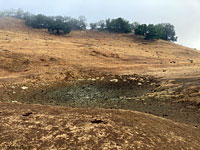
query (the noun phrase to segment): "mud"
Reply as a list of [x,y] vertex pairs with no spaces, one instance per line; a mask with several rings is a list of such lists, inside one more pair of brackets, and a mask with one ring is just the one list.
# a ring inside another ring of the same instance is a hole
[[[198,96],[191,96],[195,94],[195,91],[198,92],[200,87],[194,86],[190,86],[193,85],[192,80],[190,85],[187,81],[180,80],[174,80],[166,81],[150,76],[143,76],[135,74],[133,75],[119,75],[121,76],[106,75],[97,77],[85,78],[77,79],[73,81],[63,81],[50,84],[40,84],[36,87],[32,85],[25,85],[11,86],[4,95],[3,99],[8,100],[14,103],[37,104],[59,106],[64,106],[78,108],[96,108],[117,109],[134,110],[151,114],[173,120],[179,122],[189,124],[195,127],[200,128],[200,115],[199,111],[200,105],[199,106]],[[182,85],[180,86],[180,82]]]

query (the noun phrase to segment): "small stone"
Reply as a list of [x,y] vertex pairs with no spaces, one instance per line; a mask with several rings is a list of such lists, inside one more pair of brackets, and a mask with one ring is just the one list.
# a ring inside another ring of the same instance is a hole
[[0,50],[6,52],[10,50],[4,49],[2,50]]
[[11,102],[13,103],[15,103],[19,102],[15,100],[13,101]]
[[12,89],[15,89],[15,86],[11,86]]
[[23,90],[27,90],[29,88],[25,86],[24,86],[20,88]]
[[138,83],[139,86],[143,85],[141,84],[143,83]]
[[109,81],[111,82],[118,82],[118,79],[113,79],[111,80]]

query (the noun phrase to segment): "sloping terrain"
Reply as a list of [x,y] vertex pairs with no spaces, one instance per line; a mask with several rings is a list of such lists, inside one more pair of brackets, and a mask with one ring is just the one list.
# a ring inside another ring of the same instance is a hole
[[[49,33],[45,30],[37,30],[26,27],[23,21],[11,18],[0,18],[0,96],[1,94],[0,113],[1,120],[0,129],[0,146],[6,149],[10,147],[14,149],[34,149],[46,149],[48,145],[52,149],[56,149],[57,142],[57,149],[65,149],[63,144],[58,144],[66,141],[68,136],[74,137],[72,142],[68,141],[67,147],[81,147],[83,141],[84,141],[86,149],[93,145],[92,149],[96,149],[95,145],[100,149],[108,147],[107,149],[133,149],[133,147],[141,149],[198,149],[200,121],[200,52],[196,50],[188,48],[161,40],[157,41],[146,41],[141,37],[137,37],[132,34],[113,34],[90,31],[76,31],[64,36],[57,36]],[[66,108],[23,104],[59,105],[76,108]],[[165,119],[154,117],[144,113],[147,113],[185,124],[176,123]],[[98,124],[90,123],[96,118],[104,121]],[[96,108],[119,109],[126,109],[124,110],[114,110],[96,109]],[[45,128],[49,121],[50,127]],[[77,137],[78,132],[85,135],[80,135]],[[22,114],[30,113],[28,116]],[[97,133],[99,134],[96,138],[94,137]],[[117,137],[122,136],[118,139],[113,139]],[[37,131],[42,133],[37,135]],[[134,112],[135,110],[143,113]]]
[[148,149],[157,150],[164,149],[168,150],[171,149],[175,150],[184,149],[198,150],[200,146],[200,141],[199,130],[186,125],[184,125],[150,115],[132,111],[115,110],[93,109],[75,109],[60,107],[56,107],[33,105],[25,105],[0,103],[0,140],[1,138],[0,147],[2,149],[38,149],[42,150],[51,149],[89,149],[93,150],[102,149],[116,149],[120,150],[129,149]]

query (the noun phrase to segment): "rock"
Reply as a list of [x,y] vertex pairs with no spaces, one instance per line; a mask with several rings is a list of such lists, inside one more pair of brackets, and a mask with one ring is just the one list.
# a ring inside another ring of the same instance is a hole
[[113,79],[111,80],[109,81],[111,82],[118,82],[118,79]]
[[0,51],[8,52],[10,50],[4,49]]
[[191,93],[190,96],[193,97],[199,97],[200,95],[200,93]]
[[139,82],[138,85],[141,86],[142,86],[142,83]]
[[193,60],[189,60],[190,63],[193,63]]
[[94,120],[92,120],[91,123],[96,124],[103,123],[104,121],[96,119]]
[[24,114],[21,116],[25,116],[26,117],[32,115],[30,114],[34,114],[32,112],[28,112]]
[[23,90],[27,90],[29,88],[25,86],[24,86],[20,88]]
[[17,103],[19,102],[15,100],[13,101],[11,102],[13,103]]

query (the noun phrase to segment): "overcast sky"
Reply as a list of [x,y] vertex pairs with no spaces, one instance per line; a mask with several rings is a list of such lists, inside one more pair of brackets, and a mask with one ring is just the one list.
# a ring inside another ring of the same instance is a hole
[[125,18],[132,22],[137,21],[141,23],[170,23],[176,26],[175,27],[176,33],[178,37],[178,43],[182,45],[194,48],[200,49],[200,0],[0,0],[0,10],[5,10],[9,9],[14,8],[14,9],[21,8],[26,11],[29,11],[36,14],[41,13],[48,15],[61,15],[75,17],[82,16],[86,16],[88,22],[93,22],[110,18],[124,17]]

